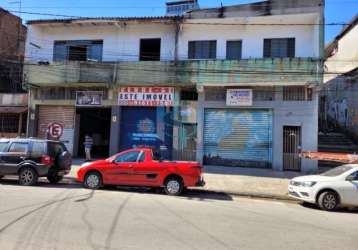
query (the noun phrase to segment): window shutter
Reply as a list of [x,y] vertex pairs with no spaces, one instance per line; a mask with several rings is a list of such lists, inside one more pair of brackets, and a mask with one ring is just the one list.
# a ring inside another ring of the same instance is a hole
[[268,58],[272,56],[271,53],[271,39],[264,39],[264,49],[263,56],[264,58]]
[[227,41],[226,55],[226,59],[229,60],[240,60],[242,56],[242,41]]
[[65,43],[59,42],[55,42],[54,47],[54,53],[53,60],[56,61],[66,61],[68,58],[68,48]]
[[287,46],[288,44],[287,52],[288,50],[288,54],[287,57],[292,58],[296,57],[295,56],[295,38],[289,38],[288,41]]
[[194,59],[195,57],[195,42],[191,41],[190,41],[188,45],[188,58],[190,59]]

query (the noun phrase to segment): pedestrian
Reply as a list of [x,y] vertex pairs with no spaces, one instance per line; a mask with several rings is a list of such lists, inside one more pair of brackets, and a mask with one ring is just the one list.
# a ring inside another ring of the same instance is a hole
[[91,136],[87,134],[86,133],[85,138],[84,144],[85,150],[86,161],[91,161],[91,151],[93,144],[93,140]]

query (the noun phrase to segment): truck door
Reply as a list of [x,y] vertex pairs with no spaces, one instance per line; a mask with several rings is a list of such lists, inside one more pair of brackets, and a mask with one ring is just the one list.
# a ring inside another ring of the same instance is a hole
[[104,178],[105,178],[105,183],[119,185],[132,185],[134,182],[135,177],[133,174],[133,170],[138,158],[140,151],[138,150],[139,151],[135,151],[125,152],[117,156],[113,161],[110,166],[106,171]]

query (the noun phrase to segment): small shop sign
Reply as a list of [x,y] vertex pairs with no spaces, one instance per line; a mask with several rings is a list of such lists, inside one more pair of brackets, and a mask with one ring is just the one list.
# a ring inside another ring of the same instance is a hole
[[252,106],[252,104],[253,94],[252,89],[227,89],[226,104],[228,106]]
[[118,104],[122,106],[174,106],[174,88],[170,87],[124,87],[120,89],[118,95]]
[[76,106],[87,106],[85,107],[92,106],[100,106],[102,105],[103,93],[102,91],[77,91],[76,94]]

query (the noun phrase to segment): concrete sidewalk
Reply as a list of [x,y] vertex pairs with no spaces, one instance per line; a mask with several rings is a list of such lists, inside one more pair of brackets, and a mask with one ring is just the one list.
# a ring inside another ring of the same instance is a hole
[[[205,187],[199,187],[194,189],[204,191],[224,193],[230,195],[245,196],[261,198],[288,200],[293,200],[287,196],[287,189],[290,179],[291,179],[302,174],[295,172],[286,172],[276,171],[269,169],[244,168],[234,167],[209,166],[204,166],[204,179],[206,183]],[[83,160],[74,159],[73,165],[71,173],[68,179],[73,180]]]
[[232,195],[246,196],[264,198],[287,200],[293,200],[287,196],[287,190],[290,179],[291,179],[300,175],[300,173],[292,172],[288,172],[274,171],[270,169],[245,168],[233,167],[210,166],[205,166],[204,170],[205,172],[204,176],[206,183],[205,190],[220,192]]

